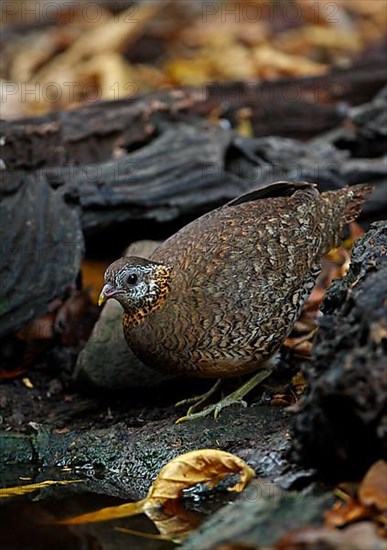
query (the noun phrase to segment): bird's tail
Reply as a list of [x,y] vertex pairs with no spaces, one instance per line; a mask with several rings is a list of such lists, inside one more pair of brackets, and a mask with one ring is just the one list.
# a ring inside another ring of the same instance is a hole
[[326,238],[324,245],[324,252],[339,245],[344,228],[346,224],[356,219],[360,213],[364,203],[374,189],[373,185],[365,184],[360,184],[349,187],[335,191],[329,191],[321,194],[321,198],[325,203],[325,209],[327,214],[331,221],[330,228],[325,232]]

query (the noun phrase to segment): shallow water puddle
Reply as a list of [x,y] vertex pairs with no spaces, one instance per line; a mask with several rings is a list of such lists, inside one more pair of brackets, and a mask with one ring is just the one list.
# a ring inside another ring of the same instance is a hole
[[118,531],[117,527],[138,531],[147,534],[158,534],[152,522],[144,515],[131,518],[119,519],[107,522],[68,526],[54,524],[57,520],[74,515],[85,513],[107,506],[117,506],[127,501],[114,497],[92,493],[78,494],[61,498],[52,491],[52,495],[42,500],[31,500],[31,497],[16,497],[0,503],[0,549],[5,550],[62,550],[92,550],[112,548],[116,549],[165,550],[175,548],[174,543],[167,541],[151,540]]

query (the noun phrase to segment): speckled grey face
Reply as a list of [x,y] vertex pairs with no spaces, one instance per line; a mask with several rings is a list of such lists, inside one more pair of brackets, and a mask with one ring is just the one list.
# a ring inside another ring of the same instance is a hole
[[[123,307],[126,312],[134,313],[139,311],[152,309],[159,299],[169,288],[170,276],[172,269],[171,267],[138,257],[126,257],[118,260],[109,266],[104,275],[105,283],[100,296],[99,305],[111,298],[115,298]],[[168,286],[167,290],[164,285]]]
[[135,302],[143,300],[156,284],[151,278],[156,274],[156,267],[151,264],[147,266],[136,264],[138,265],[128,265],[123,267],[117,271],[111,270],[107,270],[105,277],[105,282],[112,285],[114,288],[114,297],[121,302],[123,297],[125,301]]

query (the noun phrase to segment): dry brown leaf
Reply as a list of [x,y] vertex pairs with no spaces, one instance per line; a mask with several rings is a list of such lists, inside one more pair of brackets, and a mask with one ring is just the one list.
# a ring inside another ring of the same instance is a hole
[[255,475],[254,471],[240,458],[232,454],[220,450],[212,449],[205,449],[187,453],[177,457],[162,468],[157,478],[153,484],[148,494],[146,507],[163,505],[166,500],[179,498],[184,490],[199,483],[204,483],[212,488],[220,481],[230,473],[240,473],[240,480],[232,487],[228,488],[229,491],[241,492]]
[[257,47],[252,50],[252,56],[259,75],[265,78],[270,78],[282,75],[298,76],[309,75],[316,75],[323,74],[328,69],[325,64],[315,62],[305,57],[294,55],[290,55],[280,50],[268,45],[263,45]]
[[78,82],[80,82],[80,89],[86,90],[85,98],[88,99],[93,95],[93,86],[89,86],[90,82],[94,84],[95,94],[96,99],[102,98],[108,100],[115,100],[121,99],[126,96],[131,96],[138,92],[138,87],[134,80],[134,76],[130,66],[124,58],[119,54],[115,52],[111,52],[106,54],[95,55],[90,59],[81,62],[77,65],[75,73]]
[[109,20],[93,26],[86,32],[82,33],[78,39],[64,52],[57,56],[34,75],[35,82],[47,82],[54,81],[59,68],[75,66],[83,60],[96,55],[119,51],[140,35],[143,30],[144,24],[156,14],[160,10],[161,5],[157,3],[151,3],[147,4],[143,4],[136,13],[136,17],[133,18],[133,6],[119,13],[118,17],[111,16]]
[[350,496],[339,489],[336,493],[346,502],[336,502],[331,509],[325,512],[324,517],[326,526],[331,527],[341,527],[354,522],[364,519],[372,519],[378,526],[387,524],[385,512],[387,511],[387,462],[383,460],[379,460],[368,470],[357,491],[357,497]]
[[213,77],[222,79],[223,80],[238,80],[252,78],[258,76],[251,53],[248,49],[243,46],[236,43],[232,43],[204,50],[203,54],[204,58],[209,60],[213,68]]
[[374,506],[378,511],[383,512],[387,511],[387,462],[383,460],[379,460],[371,466],[361,483],[358,493],[359,499],[362,504],[366,506]]
[[297,399],[295,395],[289,394],[275,394],[272,398],[270,402],[271,407],[272,406],[281,407],[289,407],[294,405],[297,401]]
[[[362,47],[384,38],[387,14],[384,0],[341,0],[339,4],[330,0],[298,0],[289,12],[286,7],[264,1],[235,4],[235,15],[221,3],[203,10],[188,6],[183,17],[177,2],[142,3],[138,6],[110,6],[105,1],[98,18],[91,20],[85,16],[82,6],[72,10],[60,9],[60,17],[44,21],[44,25],[40,25],[38,20],[20,9],[4,15],[11,29],[16,24],[28,25],[33,32],[25,37],[14,37],[12,31],[10,43],[6,45],[6,62],[3,71],[3,95],[7,95],[2,115],[11,118],[57,110],[99,97],[103,99],[116,98],[160,89],[166,86],[187,84],[200,85],[205,82],[246,79],[263,77],[278,78],[284,75],[320,74],[332,63],[350,61]],[[24,84],[33,89],[44,90],[37,101],[33,93],[25,100]],[[298,13],[295,20],[289,21],[290,13]],[[7,93],[10,82],[16,93]],[[77,84],[73,89],[69,84]]]
[[24,495],[46,487],[60,485],[64,485],[76,483],[82,483],[82,480],[63,480],[59,481],[51,480],[46,480],[46,481],[34,484],[5,488],[0,488],[0,498],[7,498]]
[[10,79],[15,82],[26,82],[30,80],[37,69],[39,67],[46,63],[55,55],[57,47],[56,37],[56,33],[50,30],[35,35],[35,39],[28,44],[28,55],[26,55],[26,50],[22,47],[17,52],[10,67]]
[[329,511],[328,509],[324,514],[325,525],[329,527],[341,527],[348,524],[362,519],[369,518],[370,516],[369,508],[362,505],[354,499],[351,499],[346,502],[336,502]]
[[359,33],[344,30],[337,27],[316,25],[308,25],[303,28],[302,33],[308,44],[329,50],[338,50],[346,52],[357,52],[361,50],[364,45]]
[[289,532],[276,543],[273,550],[304,550],[308,548],[327,548],[339,550],[346,550],[350,549],[355,550],[385,550],[385,542],[382,538],[378,536],[375,526],[370,522],[361,522],[341,530],[336,529],[309,527]]
[[105,521],[145,513],[155,524],[163,535],[175,540],[180,540],[192,527],[192,518],[189,512],[178,506],[184,490],[194,486],[199,483],[203,483],[212,488],[221,480],[229,474],[240,473],[240,480],[227,490],[241,492],[255,475],[255,472],[240,458],[224,451],[212,449],[204,449],[186,453],[175,458],[163,467],[150,489],[145,499],[134,503],[127,503],[120,506],[110,507],[63,520],[57,523],[70,525]]
[[165,65],[164,69],[173,84],[178,85],[188,85],[197,86],[206,81],[210,80],[213,73],[213,69],[209,60],[203,57],[199,57],[191,60],[183,59],[176,59],[172,60]]

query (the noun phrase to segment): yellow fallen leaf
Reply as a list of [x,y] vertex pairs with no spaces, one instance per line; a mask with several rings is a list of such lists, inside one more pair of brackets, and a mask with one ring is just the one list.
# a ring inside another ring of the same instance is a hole
[[76,516],[56,522],[57,524],[73,525],[97,522],[109,521],[109,520],[122,518],[140,514],[144,512],[144,507],[146,499],[137,502],[127,503],[122,505],[102,508],[96,511]]
[[[211,488],[229,474],[240,473],[240,480],[227,490],[241,492],[255,475],[255,472],[240,458],[224,451],[212,449],[204,449],[190,452],[176,457],[163,467],[150,489],[146,498],[134,503],[127,503],[120,506],[109,507],[63,520],[57,523],[70,525],[104,521],[146,513],[155,523],[161,532],[168,533],[171,539],[177,532],[181,538],[189,528],[188,515],[173,505],[182,497],[183,491],[200,483],[204,483]],[[181,516],[184,521],[184,526],[176,520]],[[163,512],[162,517],[157,513]]]
[[50,486],[57,485],[63,485],[75,483],[82,483],[82,480],[61,480],[63,481],[46,480],[46,481],[34,484],[5,488],[0,488],[0,498],[8,498],[22,495],[27,494],[36,490]]
[[232,454],[220,450],[212,449],[204,449],[190,452],[177,457],[163,467],[151,488],[146,499],[146,507],[162,506],[166,500],[180,498],[184,490],[199,483],[205,483],[212,488],[220,481],[230,473],[240,473],[240,480],[232,487],[228,488],[229,491],[242,491],[251,479],[255,476],[255,472],[240,458]]

